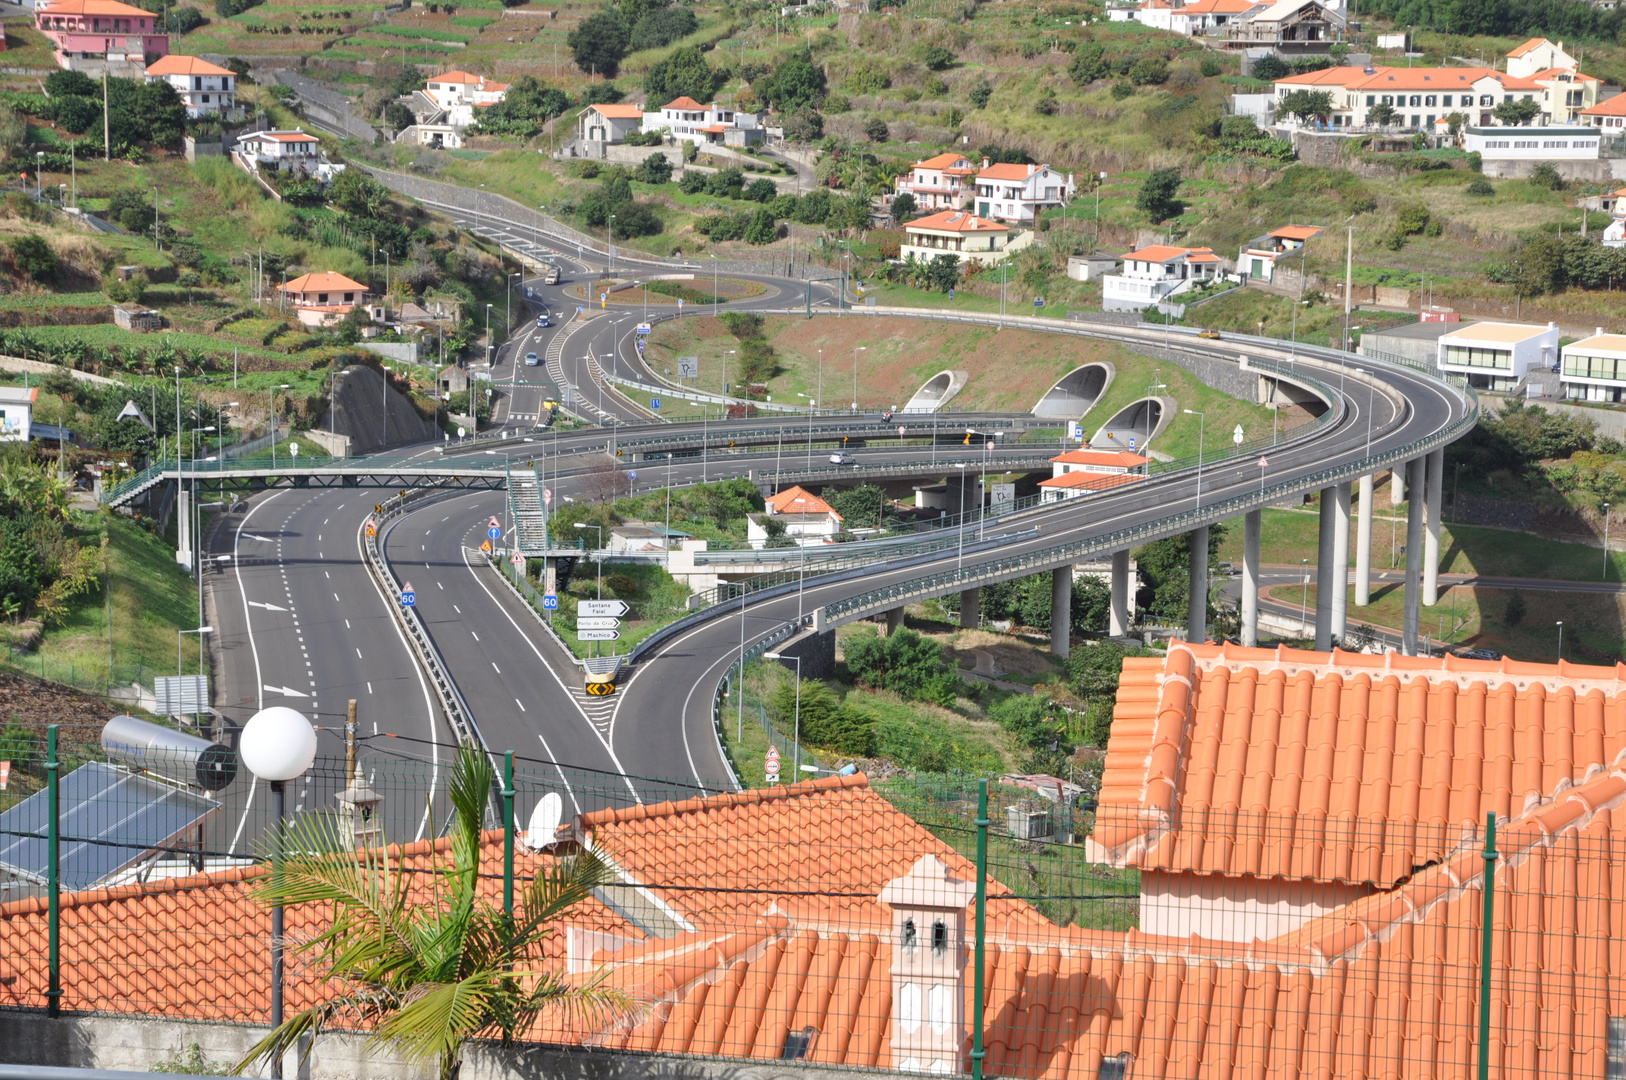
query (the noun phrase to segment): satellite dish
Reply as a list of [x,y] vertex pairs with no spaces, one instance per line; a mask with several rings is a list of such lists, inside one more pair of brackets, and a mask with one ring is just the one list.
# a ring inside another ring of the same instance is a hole
[[527,847],[533,850],[539,850],[555,842],[557,829],[561,822],[563,810],[562,800],[558,793],[550,792],[543,796],[536,806],[530,819],[525,843]]

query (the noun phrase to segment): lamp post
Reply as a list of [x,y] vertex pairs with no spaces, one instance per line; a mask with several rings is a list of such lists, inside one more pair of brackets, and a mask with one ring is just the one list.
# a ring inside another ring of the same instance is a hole
[[1610,504],[1606,502],[1602,504],[1605,516],[1605,527],[1603,549],[1603,571],[1602,580],[1607,580],[1609,567],[1609,550]]
[[1200,416],[1199,458],[1197,467],[1196,486],[1196,509],[1201,510],[1201,487],[1206,417],[1204,412],[1196,410],[1184,409],[1183,413]]
[[1100,205],[1101,189],[1108,174],[1105,170],[1098,173],[1098,181],[1096,185],[1095,235],[1092,245],[1092,255],[1099,246],[1100,220]]
[[485,309],[486,360],[489,371],[493,366],[494,350],[491,335],[490,324],[491,314],[493,303],[486,303]]
[[1562,662],[1562,647],[1563,621],[1559,619],[1556,623],[1558,635],[1557,661]]
[[[280,892],[286,783],[304,774],[314,761],[317,748],[316,732],[307,718],[295,710],[284,706],[275,706],[258,711],[243,728],[239,742],[239,754],[256,779],[270,782],[273,806],[271,966],[271,1025],[274,1030],[283,1023],[283,974],[284,914]],[[283,1076],[281,1058],[279,1054],[271,1061],[271,1075],[278,1080]]]
[[793,661],[797,667],[794,729],[793,742],[793,773],[800,774],[800,757],[799,734],[800,706],[801,658],[780,653],[765,653],[763,658],[783,661],[788,660]]
[[963,519],[964,511],[964,484],[966,463],[956,461],[955,466],[959,472],[959,540],[957,560],[957,574],[963,567],[963,554],[965,530],[965,524]]
[[43,196],[42,191],[44,152],[39,150],[36,154],[36,197],[37,201],[42,201]]
[[1307,558],[1301,558],[1301,570],[1303,594],[1301,601],[1301,615],[1300,632],[1302,632],[1307,620],[1307,597],[1308,583]]
[[718,289],[717,266],[717,260],[715,254],[707,253],[713,264],[713,269],[714,287],[713,291],[714,309],[714,317],[717,316],[719,308]]
[[857,346],[854,350],[853,383],[853,391],[852,410],[856,414],[858,410],[858,405],[857,398],[858,392],[857,388],[858,384],[858,352],[867,351],[867,347],[861,346]]
[[269,390],[271,406],[270,429],[273,470],[276,468],[276,444],[278,433],[278,426],[276,411],[276,394],[278,390],[286,390],[291,388],[291,384],[278,384]]
[[607,245],[608,253],[606,274],[613,273],[614,247],[613,246],[613,225],[616,215],[609,214],[607,224]]

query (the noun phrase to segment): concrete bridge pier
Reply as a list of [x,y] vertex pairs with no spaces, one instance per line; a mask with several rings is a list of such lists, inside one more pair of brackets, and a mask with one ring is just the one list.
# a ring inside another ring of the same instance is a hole
[[1189,596],[1187,637],[1189,641],[1196,643],[1204,642],[1208,639],[1207,612],[1209,575],[1208,570],[1209,527],[1205,525],[1190,532]]
[[979,612],[980,588],[972,588],[962,591],[960,596],[959,615],[959,624],[962,628],[973,629],[979,627]]
[[1330,606],[1330,638],[1335,641],[1341,641],[1347,630],[1347,601],[1351,501],[1351,484],[1347,481],[1334,485],[1333,519],[1334,523],[1332,567],[1332,590],[1328,599]]
[[1374,477],[1369,474],[1360,478],[1357,514],[1356,567],[1354,604],[1364,607],[1370,603],[1372,510],[1374,491]]
[[1240,613],[1240,639],[1243,646],[1254,647],[1258,645],[1258,603],[1260,583],[1259,577],[1262,519],[1262,509],[1257,509],[1244,514],[1243,558]]
[[193,568],[192,534],[192,494],[187,488],[184,480],[177,480],[177,500],[176,504],[177,542],[176,562],[189,570]]
[[884,620],[884,636],[891,637],[903,626],[905,610],[902,606],[885,612],[883,616]]
[[1443,477],[1444,449],[1440,448],[1428,453],[1426,461],[1426,483],[1415,490],[1423,495],[1426,533],[1423,554],[1423,575],[1421,603],[1426,607],[1438,604],[1438,576],[1440,557],[1441,523],[1443,504]]
[[1056,568],[1053,572],[1052,627],[1052,653],[1063,660],[1070,656],[1070,635],[1073,568],[1070,564]]
[[1129,631],[1129,607],[1128,602],[1130,550],[1124,549],[1113,552],[1111,559],[1109,621],[1109,636],[1116,638],[1126,636]]
[[1317,599],[1315,607],[1314,648],[1320,652],[1331,649],[1332,623],[1332,609],[1330,601],[1333,591],[1333,565],[1336,524],[1335,506],[1337,485],[1331,485],[1320,490],[1318,549],[1316,572]]
[[[1423,552],[1424,498],[1413,498],[1408,501],[1403,631],[1401,649],[1402,655],[1417,655],[1419,642],[1420,614],[1423,568]],[[1408,463],[1409,471],[1408,486],[1411,493],[1419,496],[1425,489],[1426,457],[1420,456]]]

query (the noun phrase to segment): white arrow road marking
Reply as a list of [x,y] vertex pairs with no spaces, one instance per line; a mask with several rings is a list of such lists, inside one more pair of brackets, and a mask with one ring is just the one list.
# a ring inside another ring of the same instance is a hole
[[270,611],[287,611],[288,609],[274,604],[268,603],[248,601],[247,606],[261,608]]
[[241,536],[245,539],[247,539],[264,542],[278,542],[270,538],[255,534],[245,533]]
[[310,696],[306,694],[287,687],[280,687],[267,684],[263,688],[268,692],[288,696],[302,698]]

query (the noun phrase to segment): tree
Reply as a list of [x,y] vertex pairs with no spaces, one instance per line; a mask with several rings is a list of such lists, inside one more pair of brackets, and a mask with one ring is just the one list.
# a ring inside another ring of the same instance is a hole
[[1180,171],[1173,167],[1162,167],[1150,171],[1136,198],[1136,208],[1147,214],[1155,224],[1184,212],[1184,204],[1175,196],[1183,179]]
[[671,5],[651,12],[638,19],[632,26],[630,37],[630,48],[635,51],[663,47],[696,31],[698,23],[692,8],[686,5]]
[[741,190],[740,197],[745,200],[761,203],[770,203],[777,195],[777,187],[771,179],[765,178],[760,178],[752,181]]
[[585,19],[567,36],[567,42],[577,66],[583,71],[612,78],[617,74],[620,62],[627,54],[630,41],[630,31],[622,17],[616,11],[605,9]]
[[1277,111],[1295,117],[1302,123],[1308,123],[1312,121],[1324,121],[1331,116],[1333,109],[1333,97],[1330,92],[1320,91],[1294,90],[1282,96],[1277,103]]
[[1160,85],[1167,81],[1169,76],[1169,68],[1167,62],[1162,57],[1150,56],[1139,60],[1129,69],[1128,76],[1132,84],[1139,86],[1144,85]]
[[948,49],[941,46],[934,45],[927,48],[922,58],[923,65],[931,71],[942,71],[947,69],[955,63],[956,58],[954,53]]
[[1532,185],[1546,190],[1553,191],[1562,189],[1564,185],[1563,178],[1554,165],[1549,162],[1544,161],[1538,163],[1532,170],[1529,178]]
[[771,211],[764,207],[754,212],[746,228],[743,239],[748,243],[755,245],[764,245],[772,243],[777,237],[777,228]]
[[697,47],[685,46],[676,50],[667,58],[653,65],[645,77],[644,86],[651,108],[686,95],[700,102],[710,101],[718,86],[718,74],[706,62]]
[[1273,81],[1287,77],[1290,72],[1285,62],[1279,57],[1273,54],[1268,54],[1254,61],[1252,67],[1252,78],[1264,81]]
[[869,686],[893,691],[906,699],[950,704],[958,692],[960,681],[945,659],[941,645],[903,627],[885,638],[873,633],[861,633],[847,639],[844,649],[848,668],[855,678]]
[[891,214],[894,221],[901,224],[914,218],[917,212],[917,204],[914,196],[911,192],[903,191],[894,196],[890,203]]
[[1112,71],[1111,64],[1106,60],[1104,46],[1098,42],[1087,42],[1080,45],[1074,52],[1068,67],[1068,75],[1077,86],[1085,87],[1097,80],[1108,77]]
[[452,811],[446,854],[433,856],[433,887],[409,869],[407,856],[347,843],[335,815],[307,813],[288,826],[278,873],[260,876],[254,890],[261,903],[321,905],[331,911],[331,922],[312,938],[291,942],[288,948],[321,975],[324,992],[318,1002],[290,1017],[251,1048],[236,1068],[277,1058],[319,1035],[330,1022],[357,1017],[374,1029],[374,1038],[411,1061],[436,1061],[441,1080],[456,1080],[466,1042],[483,1034],[496,1034],[505,1047],[524,1035],[543,1012],[563,1009],[589,1015],[619,1014],[631,1009],[631,999],[597,979],[575,980],[543,963],[544,947],[564,915],[613,878],[601,856],[584,847],[556,858],[519,890],[513,915],[482,897],[482,831],[494,771],[486,754],[466,745],[458,750],[447,785]]
[[52,117],[59,126],[73,134],[82,134],[94,126],[99,126],[102,118],[102,108],[99,99],[75,96],[67,96],[53,99]]
[[[570,99],[563,91],[543,85],[532,76],[520,76],[510,87],[501,101],[481,109],[477,127],[479,133],[528,138],[540,132],[548,121],[560,115],[570,107]],[[604,100],[615,100],[620,95],[610,83],[591,84],[588,90],[610,95]]]
[[867,121],[864,127],[865,135],[873,142],[886,142],[889,136],[889,129],[887,124],[877,116]]
[[46,77],[44,85],[46,94],[53,99],[72,96],[101,98],[101,85],[82,72],[71,70],[56,70]]
[[981,109],[986,107],[991,97],[992,87],[984,80],[972,87],[968,94],[968,98],[974,108]]
[[942,253],[933,258],[926,268],[926,282],[929,288],[946,293],[958,283],[960,275],[959,260],[957,255],[950,253]]
[[58,260],[53,250],[43,237],[36,234],[23,234],[12,241],[10,245],[12,262],[21,271],[37,282],[52,278],[57,270]]
[[787,113],[803,109],[815,109],[821,104],[826,92],[826,80],[823,70],[814,64],[806,54],[797,54],[780,63],[758,89],[758,93],[775,108]]
[[415,118],[410,109],[396,101],[390,101],[382,111],[382,116],[385,123],[390,130],[397,132],[415,123]]
[[788,112],[783,122],[783,130],[787,141],[794,143],[810,143],[818,141],[823,135],[823,117],[811,107],[801,107]]
[[640,178],[643,182],[651,184],[664,184],[670,181],[673,166],[663,152],[650,155],[644,159],[640,167]]
[[360,217],[369,218],[377,216],[389,202],[389,189],[353,167],[338,174],[328,189],[327,196],[329,201],[346,212]]
[[1493,115],[1501,124],[1509,126],[1522,126],[1527,125],[1536,118],[1540,111],[1540,104],[1531,98],[1522,98],[1512,101],[1502,101],[1492,111]]
[[1382,128],[1386,128],[1397,121],[1399,115],[1393,106],[1385,103],[1379,103],[1368,108],[1367,115],[1367,122]]
[[167,28],[171,33],[184,34],[205,24],[207,20],[197,8],[188,6],[169,7],[167,15]]

